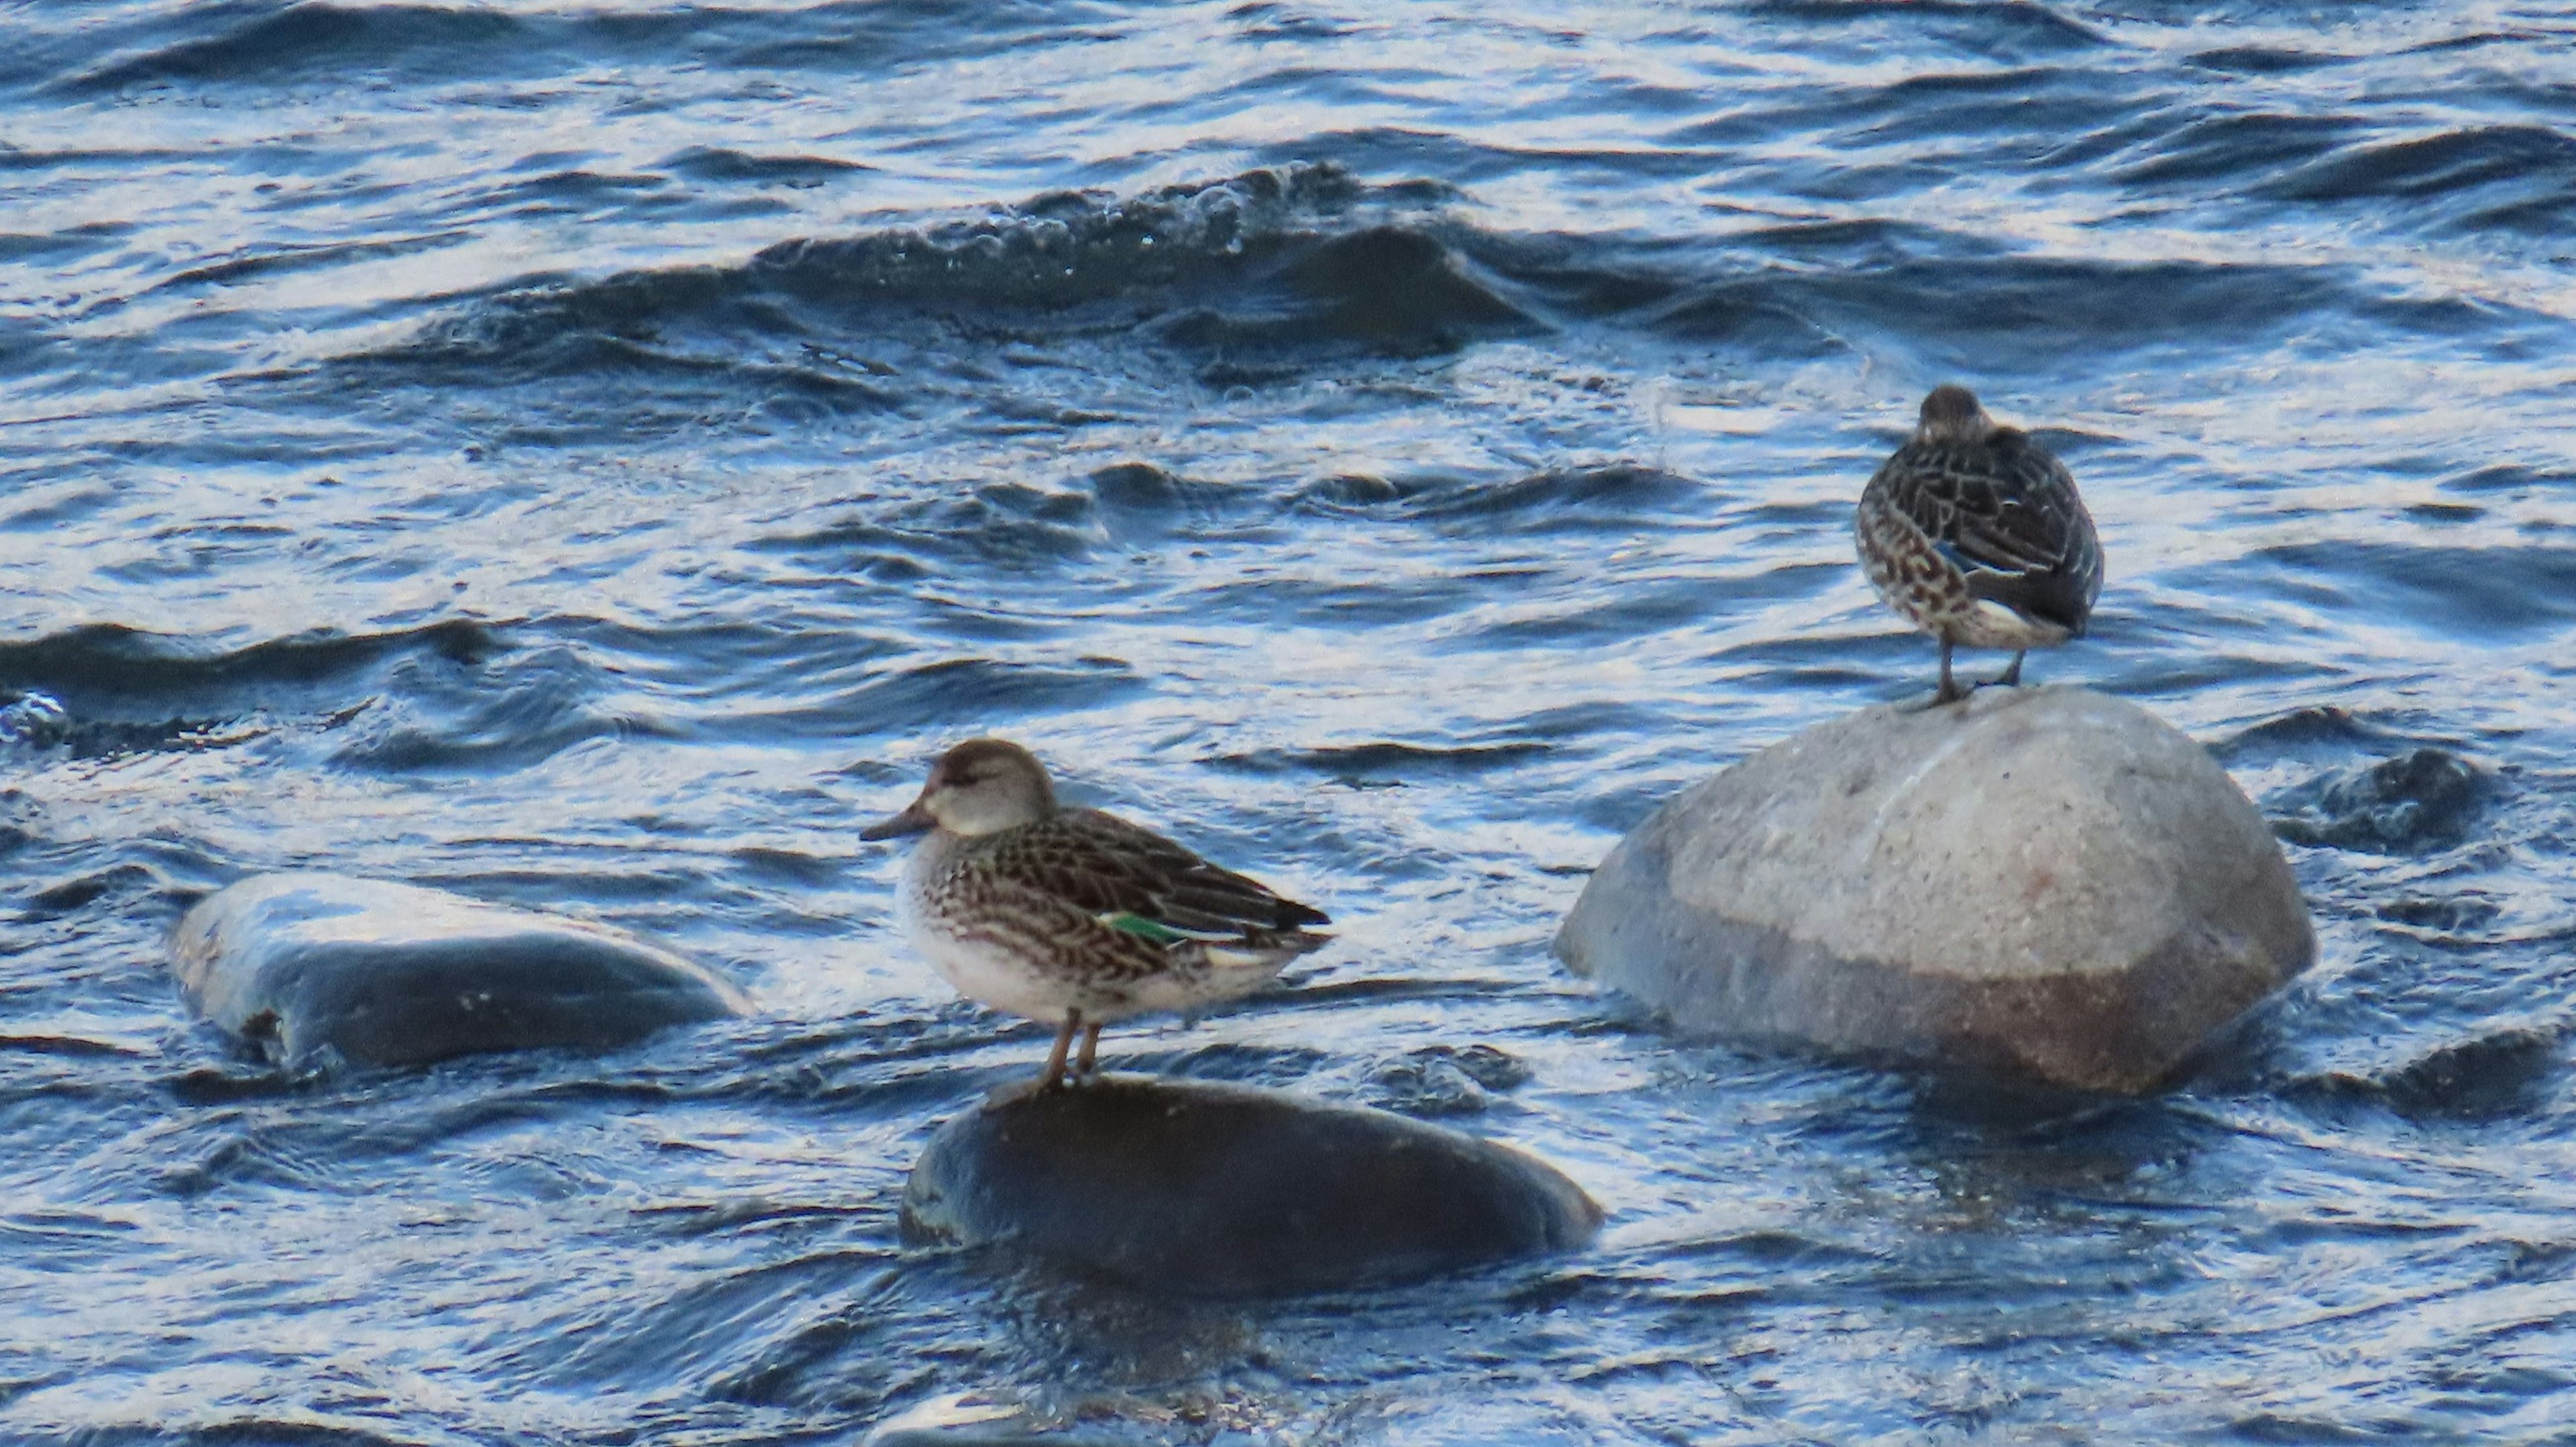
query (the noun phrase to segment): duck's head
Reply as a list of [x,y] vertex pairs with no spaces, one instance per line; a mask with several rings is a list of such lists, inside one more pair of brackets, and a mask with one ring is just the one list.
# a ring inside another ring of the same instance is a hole
[[861,831],[861,839],[882,840],[939,828],[963,836],[987,834],[1043,819],[1057,810],[1051,782],[1043,766],[1028,750],[1002,739],[978,738],[954,746],[935,764],[921,793],[905,810]]
[[1956,384],[1943,384],[1934,389],[1922,403],[1916,436],[1917,440],[1931,442],[1974,443],[1982,441],[1995,430],[1995,425],[1971,391]]

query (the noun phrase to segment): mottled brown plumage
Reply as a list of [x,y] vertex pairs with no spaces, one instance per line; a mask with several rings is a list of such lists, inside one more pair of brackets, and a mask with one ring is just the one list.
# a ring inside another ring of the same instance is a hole
[[991,873],[1036,889],[1091,913],[1120,911],[1188,932],[1256,933],[1330,922],[1323,912],[1280,896],[1253,880],[1209,862],[1174,841],[1097,809],[1062,810],[1026,826],[972,840],[968,847]]
[[1148,1010],[1188,1010],[1256,990],[1290,959],[1327,942],[1305,926],[1329,923],[1326,915],[1201,858],[1180,844],[1101,811],[1058,807],[1042,764],[1015,744],[982,738],[958,745],[943,757],[911,807],[863,833],[868,839],[929,831],[907,869],[899,905],[908,933],[936,968],[971,999],[1061,1026],[1043,1079],[1057,1081],[1076,1028],[1087,1028],[1076,1073],[1091,1070],[1100,1026]]
[[1938,703],[1965,697],[1950,673],[1953,646],[2012,649],[2015,661],[1996,682],[2017,685],[2024,652],[2082,635],[2101,586],[2102,562],[2095,530],[2070,473],[2051,453],[2017,429],[1996,426],[1967,389],[1945,384],[1926,397],[1915,434],[1880,467],[1864,489],[1855,518],[1856,547],[1871,582],[1890,605],[1942,645]]

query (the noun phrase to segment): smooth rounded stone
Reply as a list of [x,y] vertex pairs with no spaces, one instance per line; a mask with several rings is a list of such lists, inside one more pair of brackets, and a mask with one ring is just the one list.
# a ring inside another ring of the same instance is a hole
[[1282,1092],[1215,1083],[1101,1076],[1070,1087],[1005,1091],[940,1127],[910,1174],[902,1218],[908,1239],[974,1246],[1004,1244],[1074,1271],[1157,1290],[1198,1295],[1266,1295],[1408,1281],[1507,1259],[1579,1249],[1597,1234],[1602,1212],[1577,1186],[1547,1164],[1513,1149],[1381,1111],[1327,1104]]
[[402,1066],[476,1052],[555,1046],[606,1048],[632,1041],[665,1026],[747,1013],[750,1000],[728,981],[666,950],[605,926],[472,900],[432,889],[310,871],[244,879],[203,900],[184,915],[173,938],[174,968],[192,1006],[220,1027],[294,1067],[315,1063],[329,1051],[352,1063]]
[[1680,794],[1623,840],[1596,871],[1555,940],[1570,967],[1651,1005],[1684,1029],[1738,1039],[1795,1041],[1841,1052],[2015,1073],[2071,1089],[2136,1093],[2165,1081],[2204,1039],[2312,963],[2316,941],[2295,881],[2263,817],[2203,747],[2137,706],[2075,687],[1982,689],[1956,707],[1876,707],[1802,731]]

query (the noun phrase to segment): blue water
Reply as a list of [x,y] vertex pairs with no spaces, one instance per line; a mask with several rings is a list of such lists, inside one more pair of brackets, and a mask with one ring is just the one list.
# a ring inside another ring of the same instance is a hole
[[[2576,1406],[2576,7],[2498,3],[1365,4],[411,4],[0,2],[0,690],[0,1359],[0,1438],[16,1443],[834,1443],[974,1392],[1110,1442],[1350,1443],[2565,1441]],[[1545,943],[1593,863],[1661,798],[1796,727],[1928,687],[1933,652],[1873,599],[1849,556],[1849,506],[1929,385],[1955,378],[2043,436],[2080,477],[2109,560],[2095,635],[2031,667],[2141,701],[2209,743],[2282,826],[2321,933],[2320,965],[2170,1097],[2073,1111],[2008,1108],[1925,1079],[1671,1039],[1556,966]],[[902,1173],[937,1122],[1035,1066],[1044,1032],[954,999],[889,926],[897,853],[856,841],[949,741],[983,730],[1030,742],[1077,797],[1148,820],[1334,914],[1341,940],[1240,1011],[1112,1032],[1115,1066],[1257,1082],[1427,1114],[1544,1154],[1610,1210],[1596,1251],[1430,1286],[1275,1305],[1175,1304],[899,1243]],[[164,936],[189,901],[249,872],[316,864],[613,921],[675,944],[745,985],[764,1013],[595,1058],[545,1054],[282,1080],[186,1015]],[[2372,767],[2427,748],[2471,782],[2414,807]],[[1519,1062],[1484,1085],[1449,1052],[1474,1044]]]

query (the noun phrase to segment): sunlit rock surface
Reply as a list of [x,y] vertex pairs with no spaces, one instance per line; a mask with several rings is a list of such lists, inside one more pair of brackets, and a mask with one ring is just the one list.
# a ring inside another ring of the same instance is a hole
[[908,1237],[967,1245],[1003,1244],[1078,1272],[1152,1289],[1203,1295],[1271,1294],[1410,1280],[1517,1257],[1574,1250],[1591,1241],[1602,1220],[1600,1209],[1562,1173],[1519,1151],[1400,1116],[1239,1086],[1107,1076],[1061,1090],[1025,1088],[998,1095],[941,1127],[912,1171],[903,1204]]
[[2075,1089],[2138,1092],[2165,1080],[2211,1032],[2261,1000],[2313,961],[2315,936],[2293,878],[2262,816],[2203,747],[2136,706],[2078,688],[1984,689],[1958,707],[1867,709],[1777,743],[1676,797],[1621,842],[1595,873],[1556,939],[1568,965],[1653,1006],[1682,1028],[1734,1038],[1796,1040],[1836,1051],[2007,1071]]
[[173,939],[174,968],[192,1006],[217,1025],[288,1064],[305,1065],[336,1055],[354,1064],[413,1064],[476,1052],[551,1046],[610,1048],[668,1025],[745,1013],[749,1000],[724,979],[672,953],[609,927],[471,900],[434,889],[308,871],[252,877],[215,893],[184,915]]

